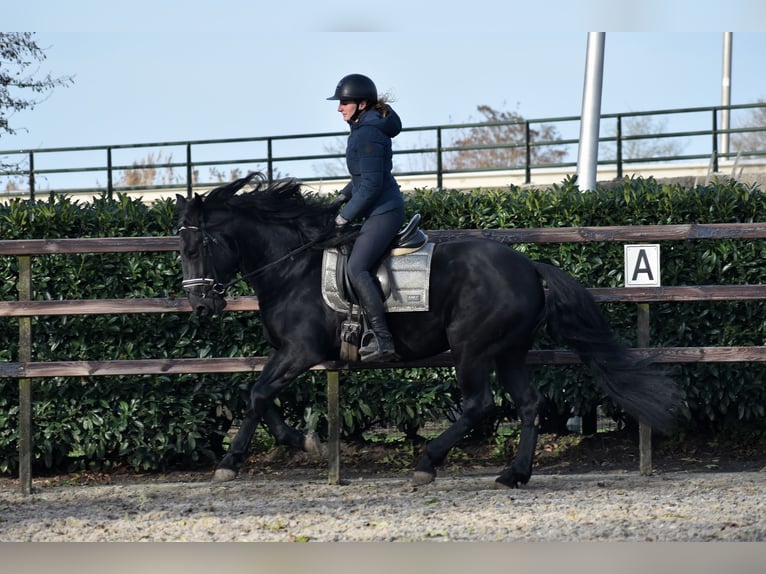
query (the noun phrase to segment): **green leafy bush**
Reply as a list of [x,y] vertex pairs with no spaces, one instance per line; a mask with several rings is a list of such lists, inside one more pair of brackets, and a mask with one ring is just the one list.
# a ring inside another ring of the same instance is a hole
[[[145,471],[212,461],[221,455],[229,427],[245,411],[251,374],[61,378],[34,381],[34,421],[35,465],[40,469],[108,468],[118,464]],[[649,179],[626,179],[595,191],[580,192],[574,179],[542,190],[513,187],[468,192],[420,190],[407,195],[407,211],[422,213],[425,229],[537,227],[739,222],[766,221],[766,202],[760,190],[728,181],[687,189]],[[41,317],[32,322],[34,360],[92,360],[267,355],[268,349],[257,313],[233,313],[207,319],[181,314]],[[461,409],[452,369],[410,369],[353,372],[342,375],[341,392],[344,436],[354,437],[378,425],[398,428],[411,435],[429,421],[455,415]],[[173,235],[176,203],[166,199],[147,205],[126,196],[100,197],[85,204],[60,195],[33,202],[18,199],[0,205],[0,226],[4,239]],[[182,297],[180,264],[175,253],[44,255],[33,260],[34,299]],[[678,364],[670,369],[685,391],[692,410],[691,428],[719,428],[763,419],[766,402],[765,364]],[[651,305],[651,342],[656,346],[765,345],[764,302],[667,303]],[[730,240],[661,242],[663,284],[757,284],[766,281],[764,241]],[[620,243],[586,243],[582,244],[521,244],[514,246],[534,259],[550,261],[591,287],[623,285],[623,249]],[[548,400],[548,409],[585,414],[601,403],[614,410],[581,366],[534,368],[533,379]],[[326,394],[324,374],[311,372],[296,380],[277,401],[290,424],[326,432]],[[0,472],[13,473],[17,467],[18,388],[15,379],[0,380]],[[635,345],[636,306],[610,303],[603,308],[620,337]],[[13,361],[18,355],[18,319],[4,318],[0,320],[0,361]],[[508,397],[496,391],[497,418],[514,416]],[[16,257],[1,257],[0,268],[6,278],[18,276]],[[5,301],[17,298],[15,281],[0,282],[0,295]],[[541,337],[539,347],[551,344]]]

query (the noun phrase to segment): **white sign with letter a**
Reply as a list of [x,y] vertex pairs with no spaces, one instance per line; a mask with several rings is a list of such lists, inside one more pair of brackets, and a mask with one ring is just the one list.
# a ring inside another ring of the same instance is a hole
[[625,287],[637,287],[660,286],[660,244],[640,244],[638,245],[624,245],[625,279]]

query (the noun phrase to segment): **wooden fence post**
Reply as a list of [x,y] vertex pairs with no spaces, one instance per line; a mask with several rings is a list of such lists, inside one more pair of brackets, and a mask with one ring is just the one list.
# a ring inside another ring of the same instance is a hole
[[[33,447],[32,442],[32,381],[28,378],[20,378],[18,383],[19,393],[19,474],[20,490],[23,495],[30,495],[32,490],[32,475],[31,468]],[[19,317],[19,363],[31,362],[32,358],[31,327],[31,316]],[[20,301],[31,301],[31,256],[19,256],[19,265],[18,296]]]
[[339,375],[338,371],[327,371],[328,429],[328,483],[335,485],[340,484],[340,420],[339,397]]
[[[651,437],[652,431],[650,426],[639,420],[639,471],[641,475],[646,476],[650,475],[652,471],[652,442]],[[650,324],[650,308],[648,303],[638,303],[637,326],[638,335],[637,342],[639,347],[648,347],[650,343],[650,336],[649,332]]]

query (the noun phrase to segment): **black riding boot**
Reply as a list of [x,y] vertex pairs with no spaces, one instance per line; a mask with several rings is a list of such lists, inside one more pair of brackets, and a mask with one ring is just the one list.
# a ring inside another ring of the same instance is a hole
[[362,344],[359,350],[361,361],[381,361],[391,359],[395,354],[393,339],[388,329],[384,314],[384,305],[380,291],[368,272],[363,272],[356,277],[353,285],[357,296],[366,316],[370,330],[365,333],[362,338]]

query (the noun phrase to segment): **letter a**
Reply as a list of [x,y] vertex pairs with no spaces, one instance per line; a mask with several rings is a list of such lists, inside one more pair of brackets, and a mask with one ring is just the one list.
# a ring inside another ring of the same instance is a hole
[[641,249],[639,252],[634,270],[632,277],[632,281],[636,281],[638,277],[639,273],[644,273],[648,275],[649,282],[654,280],[654,279],[648,257],[645,250]]

